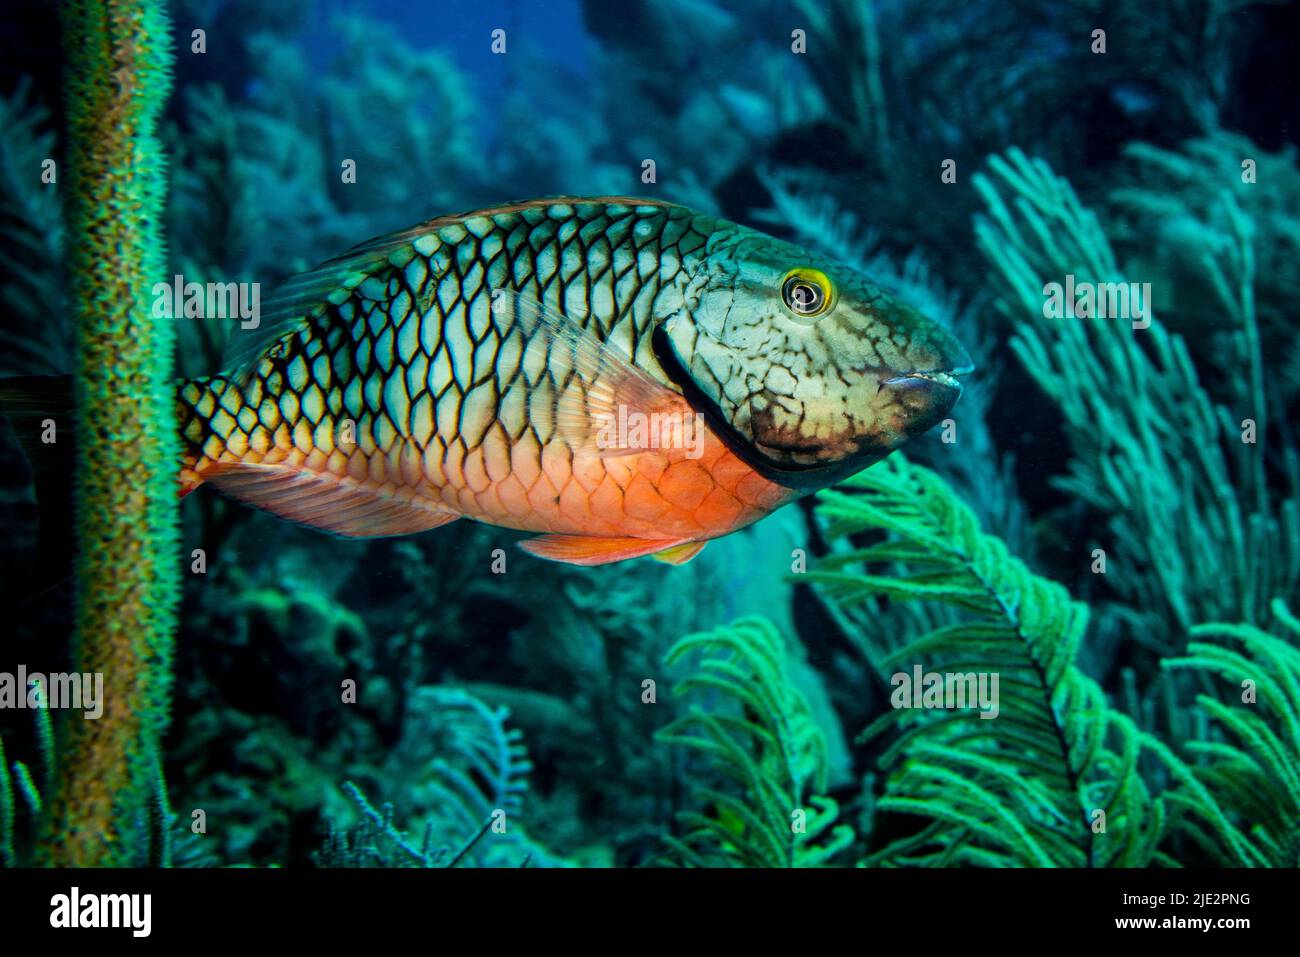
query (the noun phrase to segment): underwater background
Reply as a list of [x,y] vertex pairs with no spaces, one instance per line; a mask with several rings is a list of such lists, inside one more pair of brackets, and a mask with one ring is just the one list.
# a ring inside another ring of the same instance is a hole
[[[136,758],[157,772],[133,864],[277,866],[1295,866],[1300,863],[1300,545],[1296,304],[1300,299],[1300,14],[1294,4],[867,0],[488,0],[438,3],[185,0],[168,5],[175,63],[156,132],[166,183],[161,279],[277,284],[367,239],[436,216],[530,197],[628,195],[667,200],[758,228],[855,267],[955,333],[978,367],[950,420],[865,472],[716,542],[679,568],[641,559],[592,569],[542,562],[512,547],[522,534],[466,522],[407,538],[349,542],[291,525],[201,489],[182,503],[178,562],[183,568],[173,651],[152,664],[172,677],[170,704],[139,698],[166,733]],[[60,18],[49,4],[15,0],[0,30],[0,377],[74,371],[67,190],[41,180],[43,160],[68,161]],[[74,578],[84,565],[66,496],[45,499],[12,430],[0,422],[0,671],[74,671]],[[43,798],[78,767],[62,755],[62,726],[23,710],[0,710],[0,861],[39,860]],[[997,718],[967,709],[895,707],[896,677],[914,670],[1000,675]],[[1047,316],[1045,285],[1081,281],[1150,284],[1149,319]],[[175,375],[217,371],[229,321],[176,320]]]

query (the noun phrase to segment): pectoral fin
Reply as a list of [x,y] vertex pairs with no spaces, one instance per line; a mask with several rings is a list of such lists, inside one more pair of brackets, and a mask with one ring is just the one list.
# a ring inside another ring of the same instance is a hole
[[670,439],[685,444],[695,441],[696,418],[684,397],[634,364],[613,342],[605,341],[571,317],[565,316],[513,290],[497,289],[492,292],[495,322],[507,335],[517,330],[526,342],[522,364],[530,379],[539,376],[544,365],[554,380],[568,383],[556,397],[553,412],[556,432],[573,448],[593,452],[603,457],[617,457],[659,447],[663,437],[621,427],[630,423],[662,422],[667,415],[681,428]]

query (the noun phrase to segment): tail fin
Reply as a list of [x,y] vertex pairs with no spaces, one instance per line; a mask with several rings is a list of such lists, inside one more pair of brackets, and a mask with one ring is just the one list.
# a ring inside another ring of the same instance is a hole
[[13,595],[34,594],[50,583],[64,578],[71,563],[73,532],[73,505],[72,496],[75,453],[73,438],[74,381],[72,376],[35,376],[0,379],[0,416],[9,421],[31,467],[38,511],[37,553],[34,567],[29,556],[22,558],[19,565],[26,579],[12,590]]

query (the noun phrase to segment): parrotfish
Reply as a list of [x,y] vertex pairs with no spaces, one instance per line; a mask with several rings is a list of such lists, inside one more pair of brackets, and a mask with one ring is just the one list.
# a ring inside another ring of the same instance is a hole
[[235,329],[227,371],[179,384],[179,406],[185,454],[180,476],[181,495],[203,484],[286,519],[347,537],[394,536],[430,530],[462,518],[538,534],[520,544],[536,556],[585,566],[650,555],[675,564],[691,559],[707,541],[746,527],[779,507],[861,470],[943,419],[962,393],[958,377],[972,368],[966,352],[945,329],[849,268],[752,229],[681,206],[634,197],[532,200],[440,218],[371,241],[291,282],[257,330]]

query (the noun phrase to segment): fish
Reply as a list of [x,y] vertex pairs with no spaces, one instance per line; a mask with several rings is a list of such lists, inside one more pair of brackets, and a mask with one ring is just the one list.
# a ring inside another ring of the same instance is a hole
[[862,470],[944,419],[958,399],[972,360],[949,332],[856,271],[760,231],[674,203],[616,197],[537,199],[436,218],[373,240],[288,283],[254,329],[232,328],[225,371],[178,384],[178,415],[184,450],[178,481],[182,497],[204,486],[285,519],[351,539],[425,532],[462,519],[533,533],[520,546],[540,558],[590,567],[649,555],[674,565],[693,559],[708,541],[744,528],[785,505]]

